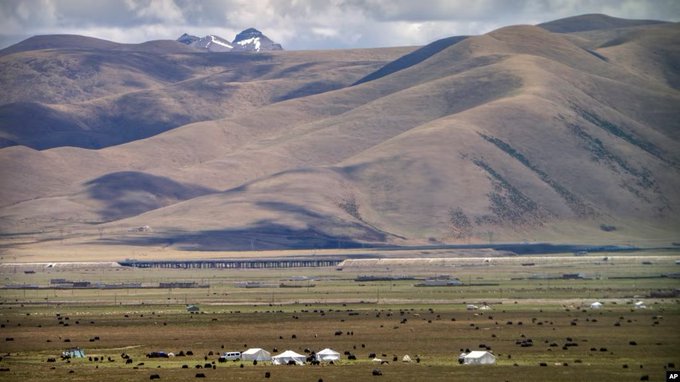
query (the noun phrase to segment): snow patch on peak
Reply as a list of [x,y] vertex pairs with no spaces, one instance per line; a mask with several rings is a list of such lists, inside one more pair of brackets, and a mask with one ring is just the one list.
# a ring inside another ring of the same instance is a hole
[[228,41],[218,36],[214,35],[208,35],[204,37],[190,43],[190,46],[198,48],[205,49],[211,52],[224,52],[233,50],[233,45]]
[[254,51],[260,51],[261,43],[260,38],[258,37],[254,37],[249,39],[237,41],[236,44],[243,46],[241,47],[245,47],[248,45],[252,45]]
[[210,35],[211,41],[212,43],[220,45],[231,49],[234,46],[225,40],[218,37],[219,36]]

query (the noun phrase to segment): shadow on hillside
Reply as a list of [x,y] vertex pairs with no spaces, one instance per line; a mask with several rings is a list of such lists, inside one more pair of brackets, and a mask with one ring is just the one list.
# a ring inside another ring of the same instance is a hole
[[[65,68],[66,74],[61,74],[49,60],[36,60],[34,71],[46,76],[45,82],[34,86],[44,87],[43,98],[9,103],[0,106],[0,130],[6,138],[0,142],[0,148],[17,145],[23,145],[38,150],[67,146],[95,149],[103,148],[153,136],[186,124],[224,117],[223,113],[216,113],[213,106],[222,104],[229,96],[228,88],[223,82],[246,82],[255,80],[270,73],[277,65],[271,62],[271,55],[231,53],[227,54],[193,53],[168,56],[137,51],[125,53],[95,50],[81,53],[82,62],[75,68]],[[79,102],[80,98],[90,99],[94,93],[93,88],[78,83],[78,76],[87,73],[95,78],[106,68],[114,69],[111,75],[121,83],[140,88],[128,93],[111,94],[94,102]],[[194,77],[197,68],[210,67],[221,73],[211,77],[221,79],[212,86],[210,80],[181,82]],[[61,93],[72,94],[64,99],[57,97],[57,101],[50,97]],[[63,103],[70,106],[65,109],[51,106],[55,103]],[[161,88],[150,86],[149,81],[164,84]],[[60,88],[50,83],[63,81],[65,85]],[[140,79],[132,79],[127,73],[135,73]]]
[[147,246],[171,246],[183,250],[217,251],[222,250],[257,250],[282,249],[360,248],[366,243],[384,243],[389,235],[372,227],[355,222],[342,220],[332,216],[320,214],[309,209],[289,203],[277,202],[259,202],[258,206],[282,214],[287,218],[306,223],[306,227],[302,228],[292,227],[271,219],[262,219],[250,225],[241,227],[195,231],[182,230],[159,232],[137,232],[133,229],[130,234],[123,237],[104,239],[108,244]]
[[174,203],[214,192],[214,190],[198,186],[183,184],[167,178],[140,172],[125,171],[108,174],[85,183],[88,195],[92,198],[105,202],[106,207],[98,212],[107,220],[115,220],[136,215]]
[[388,75],[410,67],[424,61],[447,48],[467,38],[469,36],[454,36],[435,41],[423,47],[401,57],[387,64],[378,70],[362,78],[352,85],[356,85],[378,79]]
[[[364,245],[361,241],[345,236],[332,236],[312,228],[296,229],[269,221],[263,220],[248,227],[231,229],[195,231],[173,231],[160,234],[154,232],[137,234],[117,239],[101,239],[108,244],[121,245],[174,247],[181,250],[196,251],[249,250],[298,249],[353,248],[360,248]],[[379,236],[385,236],[375,233]]]

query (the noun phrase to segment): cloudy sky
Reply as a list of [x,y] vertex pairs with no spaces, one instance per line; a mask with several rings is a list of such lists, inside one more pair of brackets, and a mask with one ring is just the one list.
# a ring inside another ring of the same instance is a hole
[[135,43],[157,39],[175,39],[185,32],[196,35],[216,34],[230,40],[240,31],[254,26],[287,49],[331,49],[335,48],[422,45],[442,37],[485,33],[502,26],[517,24],[533,24],[585,13],[604,13],[615,17],[680,21],[680,0],[330,0],[23,0],[0,0],[0,49],[33,35],[66,33],[93,36],[118,42]]

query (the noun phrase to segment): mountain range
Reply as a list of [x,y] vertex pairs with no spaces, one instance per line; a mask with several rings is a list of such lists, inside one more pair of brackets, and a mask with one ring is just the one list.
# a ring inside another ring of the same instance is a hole
[[231,43],[225,39],[215,35],[208,35],[202,38],[192,35],[184,34],[177,39],[177,41],[186,45],[211,52],[228,52],[232,51],[239,52],[259,52],[283,50],[280,44],[274,42],[255,28],[249,28],[236,35],[235,39]]
[[79,36],[38,36],[0,51],[0,104],[0,227],[5,253],[21,253],[62,243],[72,246],[124,246],[194,250],[355,247],[365,245],[385,245],[527,241],[615,243],[672,243],[680,229],[680,26],[676,23],[618,19],[603,15],[583,15],[537,25],[508,26],[480,36],[453,36],[421,47],[312,51],[264,51],[254,54],[236,52],[236,46],[254,44],[250,33],[236,39],[231,54],[203,53],[186,44],[191,38],[126,45]]

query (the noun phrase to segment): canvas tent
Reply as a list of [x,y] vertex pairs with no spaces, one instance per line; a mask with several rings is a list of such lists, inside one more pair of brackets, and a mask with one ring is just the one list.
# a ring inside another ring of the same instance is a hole
[[487,351],[470,351],[464,358],[464,364],[469,365],[478,365],[495,364],[496,358],[494,355]]
[[598,309],[602,308],[603,304],[599,302],[594,302],[589,306],[593,309]]
[[248,361],[271,361],[272,359],[271,353],[263,349],[259,348],[251,348],[241,353],[241,360]]
[[340,353],[328,348],[326,348],[316,353],[316,357],[318,361],[323,361],[327,362],[334,361],[338,361],[340,358]]
[[289,364],[291,361],[299,365],[303,365],[306,360],[306,356],[297,353],[291,350],[287,350],[280,354],[272,357],[272,361],[274,365],[282,365]]
[[62,357],[71,358],[84,358],[85,356],[85,351],[81,349],[77,348],[72,348],[62,352]]

